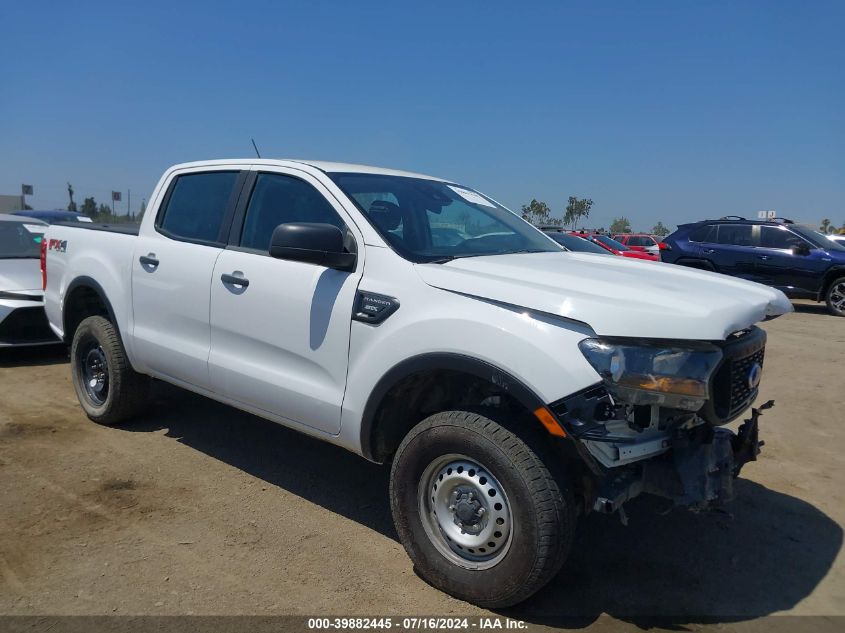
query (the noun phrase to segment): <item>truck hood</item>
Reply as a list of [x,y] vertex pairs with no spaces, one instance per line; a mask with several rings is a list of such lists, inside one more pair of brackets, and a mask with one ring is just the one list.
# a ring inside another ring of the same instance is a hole
[[558,253],[532,253],[460,258],[444,264],[417,264],[416,269],[423,281],[433,287],[477,298],[550,314],[585,323],[598,335],[671,339],[724,340],[728,335],[762,320],[793,311],[792,305],[781,291],[756,283],[722,275],[669,264],[585,253],[562,252]]
[[0,259],[0,292],[28,291],[33,294],[42,294],[42,285],[40,267],[40,262],[38,258],[23,258],[21,259]]

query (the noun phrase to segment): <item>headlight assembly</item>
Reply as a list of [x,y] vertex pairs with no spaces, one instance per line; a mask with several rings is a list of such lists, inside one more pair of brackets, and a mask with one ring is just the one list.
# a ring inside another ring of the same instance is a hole
[[588,361],[601,377],[612,395],[625,403],[635,405],[658,405],[692,411],[698,410],[710,396],[709,391],[710,378],[722,358],[722,351],[712,344],[690,342],[688,346],[684,344],[635,340],[590,338],[580,342],[579,347]]

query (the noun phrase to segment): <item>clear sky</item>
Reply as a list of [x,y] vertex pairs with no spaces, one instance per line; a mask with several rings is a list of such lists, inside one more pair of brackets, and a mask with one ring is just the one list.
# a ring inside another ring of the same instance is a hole
[[249,139],[254,136],[264,157],[301,157],[367,163],[429,173],[475,187],[514,209],[536,196],[561,216],[569,194],[594,199],[592,226],[608,226],[612,218],[625,213],[637,229],[730,214],[750,215],[763,208],[813,224],[828,216],[837,226],[845,222],[845,2],[506,2],[204,2],[2,2],[0,52],[0,194],[19,194],[21,182],[35,185],[34,208],[66,206],[66,181],[73,183],[78,201],[89,194],[106,203],[110,190],[132,191],[133,209],[150,193],[163,169],[177,161],[253,155]]

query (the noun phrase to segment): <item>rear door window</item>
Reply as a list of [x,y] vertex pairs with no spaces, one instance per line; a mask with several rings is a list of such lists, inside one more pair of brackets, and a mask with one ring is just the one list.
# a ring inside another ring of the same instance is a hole
[[724,224],[718,226],[717,242],[721,244],[739,246],[753,246],[752,225]]
[[179,175],[170,190],[163,214],[157,221],[157,227],[168,237],[187,241],[214,244],[222,244],[224,240],[222,233],[224,229],[228,232],[228,226],[224,227],[224,221],[227,210],[234,204],[235,186],[239,175],[238,171],[219,171]]

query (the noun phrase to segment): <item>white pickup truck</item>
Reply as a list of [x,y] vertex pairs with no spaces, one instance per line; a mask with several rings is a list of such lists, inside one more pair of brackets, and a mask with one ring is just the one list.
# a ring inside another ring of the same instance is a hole
[[728,501],[739,467],[758,456],[757,411],[735,433],[723,427],[749,408],[758,394],[766,334],[753,324],[793,309],[782,292],[743,280],[671,265],[567,251],[488,196],[453,182],[411,173],[356,165],[310,161],[254,159],[179,164],[162,175],[139,229],[89,225],[54,225],[48,229],[42,253],[46,311],[53,331],[70,343],[73,384],[87,416],[102,424],[118,424],[140,413],[151,377],[166,381],[344,447],[391,468],[390,503],[398,533],[418,572],[437,588],[486,608],[513,605],[534,593],[559,570],[568,553],[577,516],[593,511],[624,514],[623,503],[642,492],[663,496],[673,504],[703,510]]

